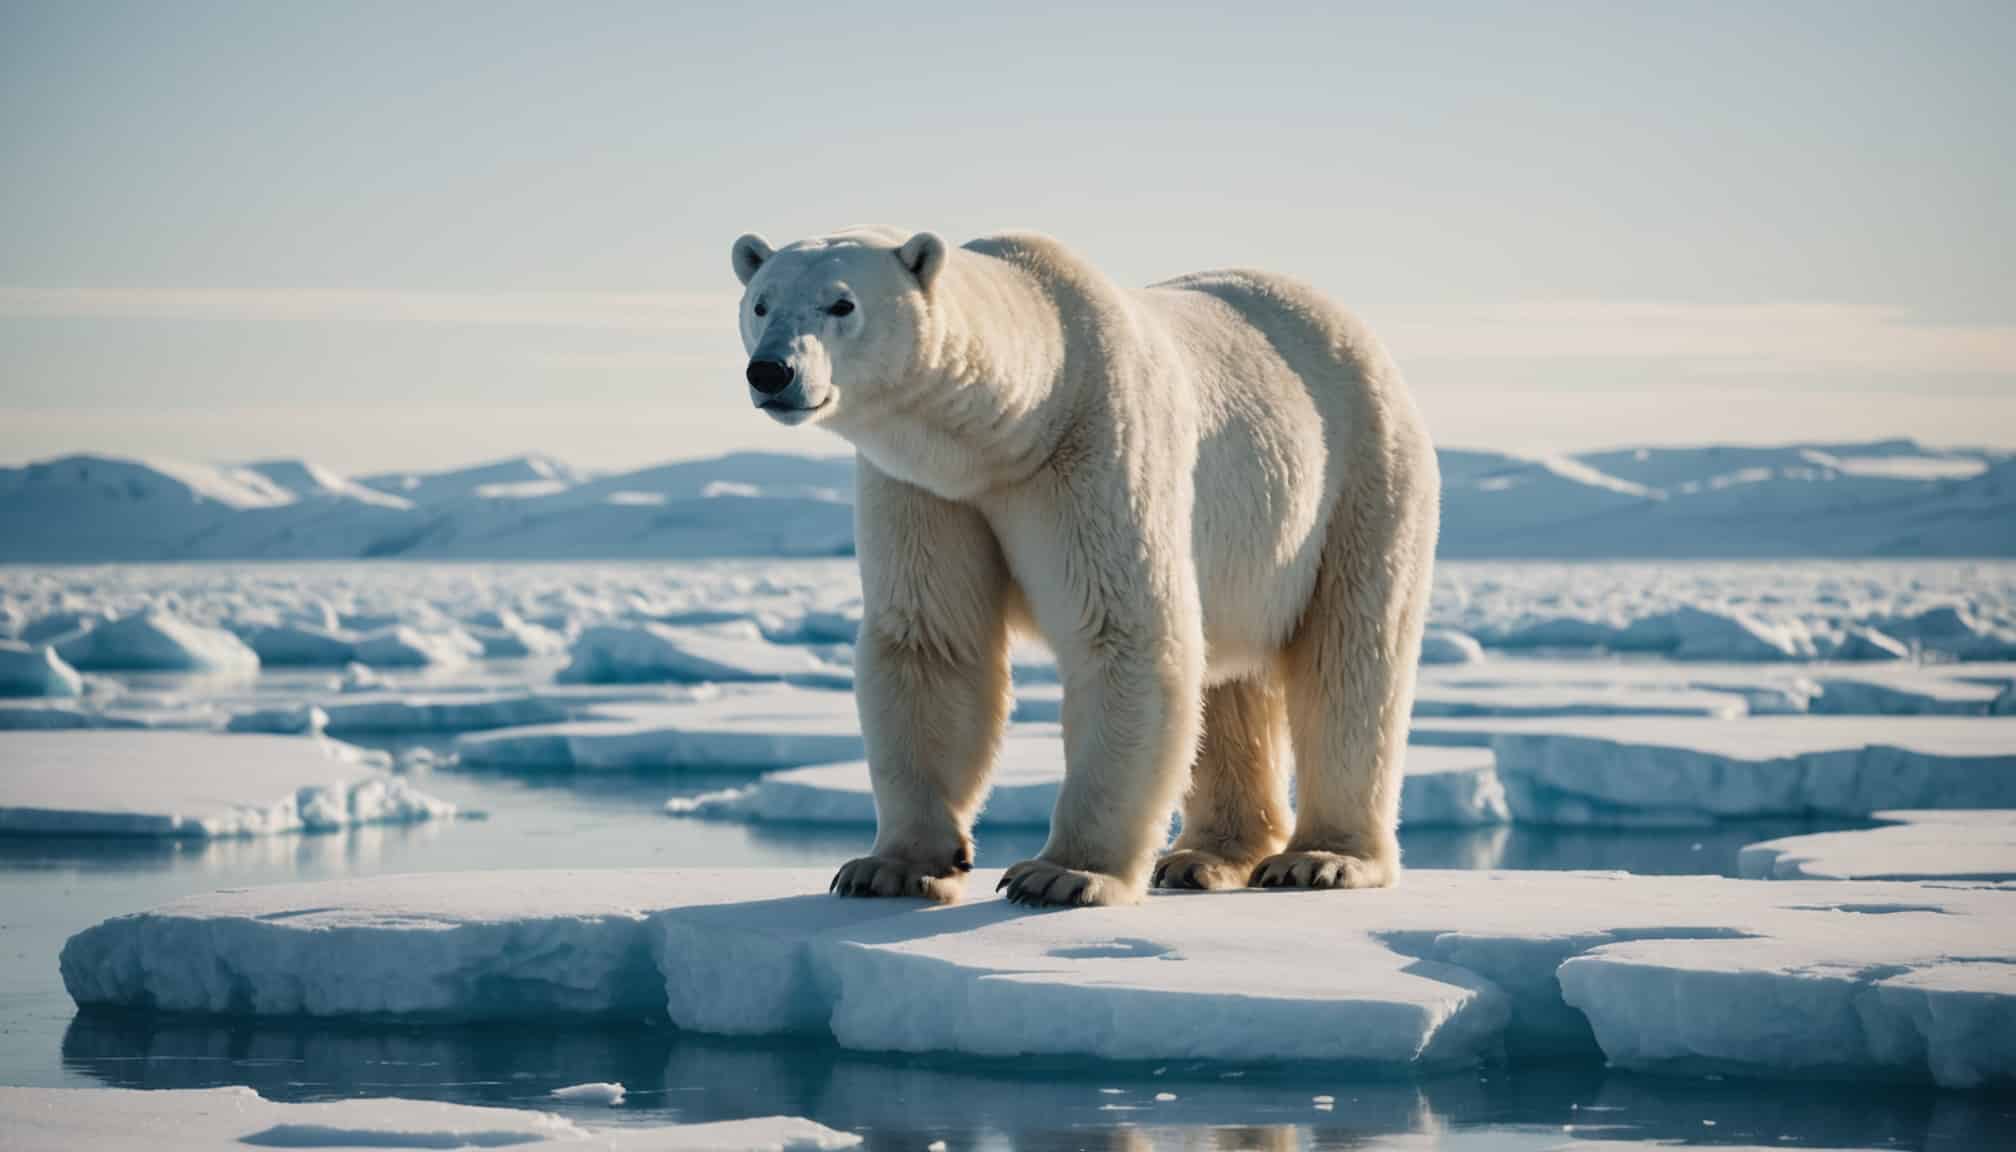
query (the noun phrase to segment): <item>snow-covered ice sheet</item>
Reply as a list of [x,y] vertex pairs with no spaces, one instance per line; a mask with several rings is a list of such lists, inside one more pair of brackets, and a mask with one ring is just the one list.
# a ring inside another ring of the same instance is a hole
[[614,704],[597,707],[595,718],[464,736],[456,742],[463,766],[521,771],[633,771],[660,770],[761,771],[859,758],[863,751],[853,693],[775,685],[724,688],[697,694],[697,699],[663,704]]
[[[234,1014],[518,1016],[665,1012],[681,1027],[728,1034],[824,1033],[855,1049],[1148,1059],[1313,1060],[1398,1068],[1471,1062],[1509,1042],[1604,1054],[1616,1062],[1659,1069],[1918,1077],[1961,1086],[2016,1074],[2016,889],[1847,881],[1777,882],[1581,873],[1411,872],[1401,887],[1385,891],[1153,894],[1140,906],[1035,913],[985,895],[957,905],[841,900],[824,894],[825,870],[663,871],[410,875],[220,892],[104,923],[74,937],[62,952],[64,980],[78,1002]],[[975,874],[974,893],[989,893],[998,873]]]
[[[873,826],[876,818],[868,764],[861,760],[788,770],[767,775],[748,787],[667,801],[668,813],[769,823]],[[1408,752],[1401,817],[1408,825],[1476,825],[1504,823],[1509,817],[1488,748],[1411,747]],[[988,797],[977,823],[984,827],[1048,827],[1065,770],[1061,731],[1050,725],[1018,724],[1010,729],[998,757]]]
[[266,1100],[250,1087],[163,1091],[0,1087],[0,1144],[12,1152],[61,1152],[143,1146],[158,1152],[224,1152],[252,1147],[321,1148],[555,1148],[673,1152],[816,1152],[858,1146],[861,1138],[791,1116],[690,1125],[595,1126],[548,1112],[393,1098],[293,1103]]
[[0,732],[0,833],[164,837],[237,837],[301,831],[327,831],[360,824],[413,822],[454,817],[455,807],[379,770],[378,759],[342,744],[306,738],[164,731]]
[[1686,717],[1416,720],[1412,731],[1415,742],[1490,745],[1515,821],[1536,823],[1685,825],[1749,817],[1819,814],[1856,817],[1891,808],[2016,808],[2016,729],[2005,720],[1969,717],[1822,717],[1793,715],[1727,720]]
[[1879,811],[1874,817],[1890,823],[1875,828],[1791,836],[1744,847],[1737,864],[1743,877],[1765,879],[1882,879],[2016,882],[2016,810],[1943,811]]

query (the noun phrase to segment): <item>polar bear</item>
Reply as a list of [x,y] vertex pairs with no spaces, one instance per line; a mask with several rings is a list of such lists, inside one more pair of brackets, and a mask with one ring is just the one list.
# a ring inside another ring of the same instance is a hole
[[[998,234],[952,249],[934,234],[860,229],[774,248],[754,234],[733,243],[750,400],[779,423],[830,428],[858,449],[857,545],[864,595],[855,680],[879,823],[872,854],[842,866],[831,886],[842,895],[958,898],[973,861],[972,831],[1010,710],[1010,637],[1034,632],[1055,652],[1061,678],[1067,770],[1043,852],[1008,869],[1001,885],[1022,904],[1078,905],[1134,902],[1149,887],[1382,887],[1396,882],[1403,759],[1439,521],[1439,474],[1429,434],[1391,359],[1364,325],[1309,287],[1285,277],[1240,270],[1194,274],[1135,291],[1118,286],[1061,244],[1037,234]],[[1181,835],[1157,860],[1180,797]],[[1291,810],[1287,783],[1291,752],[1298,794]]]

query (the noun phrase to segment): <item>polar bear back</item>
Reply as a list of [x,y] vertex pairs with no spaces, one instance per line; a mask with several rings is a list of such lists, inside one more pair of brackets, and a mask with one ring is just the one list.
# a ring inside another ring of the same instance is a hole
[[1348,490],[1405,456],[1427,451],[1425,436],[1385,351],[1362,324],[1313,289],[1290,278],[1247,271],[1220,271],[1182,277],[1135,293],[1143,310],[1177,347],[1184,367],[1181,384],[1195,400],[1197,421],[1193,546],[1214,680],[1247,672],[1284,644],[1303,614],[1334,513]]

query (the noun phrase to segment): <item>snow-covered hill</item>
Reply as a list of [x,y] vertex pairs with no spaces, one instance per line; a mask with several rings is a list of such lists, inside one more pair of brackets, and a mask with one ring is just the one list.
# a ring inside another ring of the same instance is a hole
[[[844,554],[852,549],[851,459],[745,453],[605,475],[589,473],[536,454],[458,470],[349,478],[307,461],[268,461],[225,467],[76,455],[0,472],[0,561],[48,562],[367,558],[549,560]],[[1542,459],[1452,448],[1441,453],[1445,489],[1442,555],[1453,558],[2016,556],[2016,458],[1987,452],[1934,451],[1900,440],[1858,444],[1628,449]]]

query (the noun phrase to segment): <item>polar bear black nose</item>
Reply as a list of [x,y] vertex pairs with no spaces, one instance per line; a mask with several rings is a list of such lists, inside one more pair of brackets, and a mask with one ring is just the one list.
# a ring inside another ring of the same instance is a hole
[[766,396],[776,395],[790,386],[796,374],[790,365],[777,360],[757,359],[749,363],[746,374],[749,385]]

